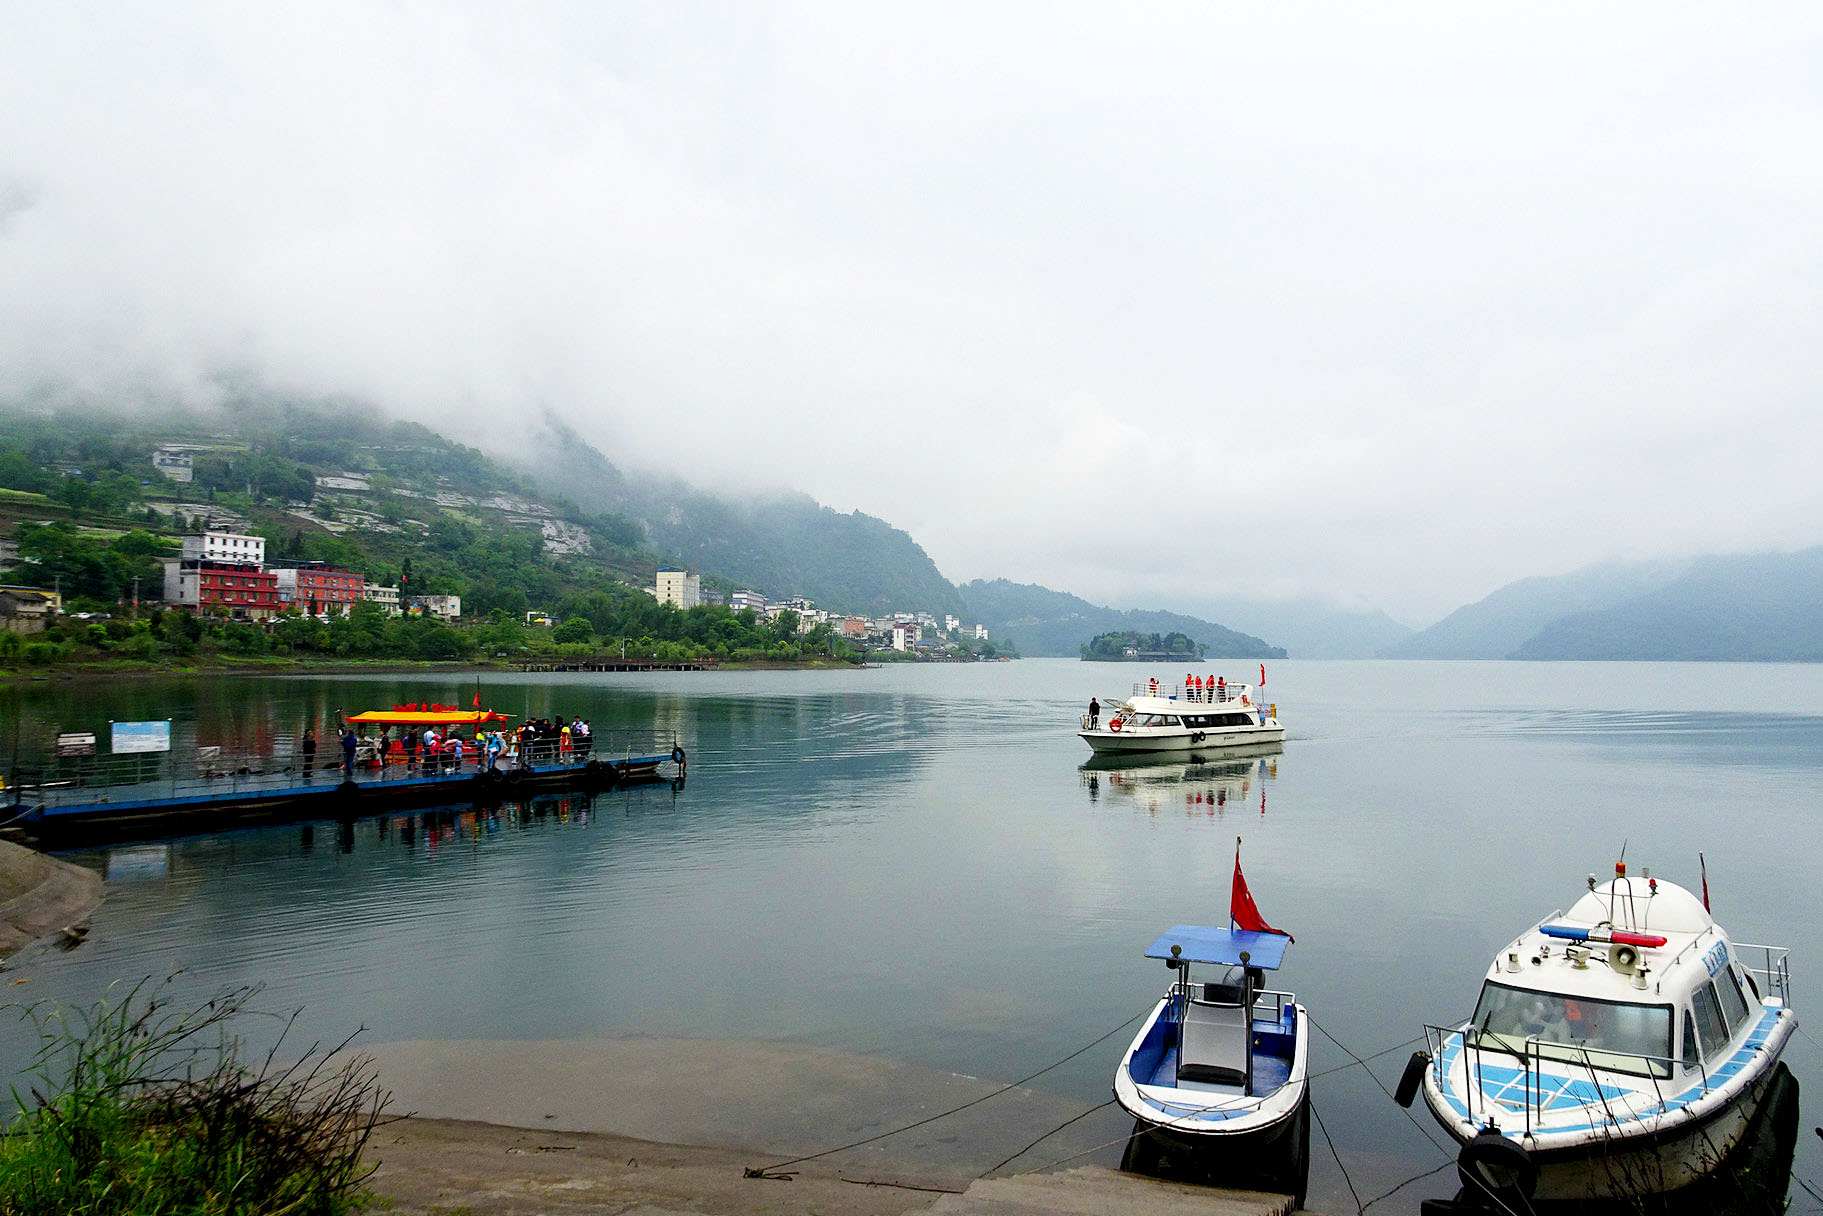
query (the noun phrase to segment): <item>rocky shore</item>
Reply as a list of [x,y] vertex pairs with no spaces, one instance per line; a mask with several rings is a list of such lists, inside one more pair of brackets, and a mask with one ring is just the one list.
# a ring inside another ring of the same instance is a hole
[[104,880],[94,872],[5,841],[0,841],[0,959],[8,958],[37,939],[60,935],[66,941],[79,941],[86,932],[88,917],[104,898]]

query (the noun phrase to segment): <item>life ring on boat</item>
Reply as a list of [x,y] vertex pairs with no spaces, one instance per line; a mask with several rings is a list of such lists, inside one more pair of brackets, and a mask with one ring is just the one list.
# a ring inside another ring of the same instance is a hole
[[679,746],[674,745],[671,754],[671,758],[674,763],[681,765],[686,762],[686,755],[683,749]]
[[1109,725],[1110,732],[1119,733],[1122,728],[1122,719],[1115,717],[1110,720]]
[[1526,1211],[1539,1178],[1539,1164],[1525,1148],[1495,1131],[1485,1130],[1464,1145],[1458,1156],[1458,1176],[1467,1197],[1489,1200],[1500,1208],[1511,1211]]

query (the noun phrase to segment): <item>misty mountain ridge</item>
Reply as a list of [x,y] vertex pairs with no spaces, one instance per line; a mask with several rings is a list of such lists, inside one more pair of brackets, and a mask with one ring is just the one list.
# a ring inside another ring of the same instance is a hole
[[1522,579],[1454,612],[1438,624],[1380,652],[1386,658],[1692,661],[1823,661],[1823,547],[1794,552],[1711,556],[1650,562],[1599,564],[1562,575]]
[[555,416],[547,415],[520,468],[549,492],[560,493],[586,510],[611,512],[639,523],[652,547],[716,580],[777,595],[802,594],[827,609],[878,614],[903,609],[962,615],[963,603],[955,588],[907,533],[864,513],[841,514],[796,491],[731,499],[704,491],[676,477],[625,472]]
[[1508,659],[1548,624],[1568,614],[1608,608],[1668,584],[1682,573],[1688,564],[1685,560],[1636,563],[1605,563],[1554,576],[1533,576],[1507,584],[1475,603],[1459,608],[1432,626],[1378,651],[1379,658]]
[[1195,600],[1181,606],[1189,615],[1223,622],[1234,630],[1269,638],[1297,659],[1356,659],[1373,657],[1382,650],[1413,636],[1416,631],[1376,608],[1346,608],[1312,597],[1276,601],[1224,595]]
[[1241,658],[1287,658],[1286,651],[1263,640],[1202,619],[1166,611],[1120,610],[1097,605],[1076,596],[1035,585],[999,580],[974,580],[959,588],[971,616],[987,625],[992,636],[1009,638],[1024,656],[1079,657],[1080,647],[1099,634],[1115,632],[1182,633],[1206,647],[1206,659]]

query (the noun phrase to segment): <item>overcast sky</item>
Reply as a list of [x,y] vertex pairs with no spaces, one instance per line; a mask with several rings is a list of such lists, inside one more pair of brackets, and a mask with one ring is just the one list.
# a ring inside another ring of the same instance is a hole
[[0,3],[0,392],[50,380],[109,395],[151,386],[205,400],[222,370],[251,370],[288,392],[358,394],[482,448],[509,444],[528,410],[550,407],[624,465],[674,470],[708,485],[791,487],[906,528],[951,579],[1010,576],[1125,606],[1185,606],[1220,591],[1320,595],[1423,625],[1513,579],[1616,558],[1823,544],[1823,5],[1056,5],[251,3]]

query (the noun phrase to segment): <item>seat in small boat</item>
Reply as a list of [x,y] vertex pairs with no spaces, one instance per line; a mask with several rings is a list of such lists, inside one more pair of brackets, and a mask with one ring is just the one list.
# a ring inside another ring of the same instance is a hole
[[1186,1002],[1181,1026],[1176,1079],[1181,1083],[1216,1085],[1247,1090],[1251,1073],[1252,1025],[1251,978],[1240,968],[1232,968],[1226,982],[1202,984],[1201,995]]

